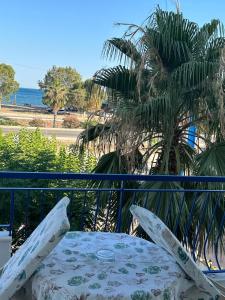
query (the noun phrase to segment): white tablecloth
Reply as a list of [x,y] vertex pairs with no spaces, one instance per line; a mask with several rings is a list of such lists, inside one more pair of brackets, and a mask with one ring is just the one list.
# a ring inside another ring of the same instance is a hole
[[[193,282],[186,278],[185,274],[176,263],[173,257],[163,250],[154,244],[136,237],[123,234],[92,232],[69,232],[48,257],[44,261],[38,272],[31,279],[32,299],[39,300],[76,300],[95,299],[100,300],[107,299],[116,300],[121,299],[144,300],[161,299],[165,300],[174,299],[199,299],[194,296],[186,297],[185,293],[189,288],[193,287]],[[112,250],[114,254],[114,258],[111,262],[99,260],[96,255],[102,249]],[[209,299],[202,297],[201,295],[201,299]]]

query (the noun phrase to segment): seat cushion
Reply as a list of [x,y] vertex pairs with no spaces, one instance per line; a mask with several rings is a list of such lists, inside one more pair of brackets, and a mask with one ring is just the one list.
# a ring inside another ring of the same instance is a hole
[[52,250],[58,243],[69,229],[70,227],[67,215],[67,207],[69,203],[69,199],[65,197],[57,203],[57,204],[34,231],[31,235],[0,271],[0,300],[9,300],[11,296],[13,296],[16,291],[19,290],[40,265],[42,261]]
[[137,219],[141,226],[144,230],[154,242],[163,248],[173,256],[176,260],[179,265],[184,271],[195,283],[198,288],[207,292],[216,299],[222,294],[210,281],[202,272],[189,254],[184,248],[177,238],[173,234],[169,229],[156,215],[144,208],[132,204],[130,210],[133,216]]

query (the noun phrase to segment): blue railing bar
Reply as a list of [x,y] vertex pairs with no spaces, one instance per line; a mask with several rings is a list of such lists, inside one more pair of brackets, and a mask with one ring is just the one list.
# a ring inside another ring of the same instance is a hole
[[170,215],[172,204],[173,196],[172,192],[169,197],[169,204],[167,212],[166,223],[167,225],[169,222],[169,220],[171,216]]
[[176,236],[177,235],[177,231],[179,226],[181,216],[181,212],[182,212],[185,200],[185,194],[183,194],[182,197],[181,203],[179,203],[179,210],[176,220],[175,227],[173,231],[173,234],[174,232]]
[[80,227],[82,231],[84,227],[84,214],[86,211],[85,212],[86,208],[86,202],[87,198],[87,194],[86,190],[84,196],[83,201],[82,214],[81,216]]
[[205,211],[206,211],[209,200],[209,194],[208,192],[205,196],[205,198],[201,212],[199,218],[199,220],[196,234],[195,235],[193,243],[193,250],[192,248],[193,254],[193,258],[196,262],[196,255],[195,257],[196,249],[197,244],[200,231],[200,229],[204,221],[205,215]]
[[[192,224],[192,221],[194,209],[196,205],[196,200],[198,196],[197,192],[195,193],[194,193],[192,202],[191,207],[187,221],[184,229],[185,237],[185,238],[186,239],[187,236],[188,238],[188,233],[190,228]],[[185,243],[187,242],[188,244],[188,240],[186,240],[185,241]]]
[[40,223],[44,218],[44,214],[45,216],[44,209],[44,202],[43,195],[43,191],[41,191],[40,194]]
[[10,237],[12,234],[14,222],[14,199],[15,201],[14,195],[14,191],[11,191],[10,196],[10,222],[9,233]]
[[10,226],[10,224],[0,224],[0,228],[9,228]]
[[107,210],[107,212],[105,224],[104,231],[108,230],[107,229],[108,221],[111,207],[112,193],[110,190],[108,201]]
[[222,220],[220,224],[219,230],[216,241],[214,246],[215,252],[215,256],[217,264],[219,267],[219,269],[221,269],[218,259],[218,244],[221,237],[221,234],[224,228],[225,218],[225,214],[224,212]]
[[49,180],[54,179],[69,180],[73,180],[77,179],[82,180],[95,180],[124,181],[128,180],[129,181],[135,180],[142,181],[146,181],[177,182],[181,181],[182,182],[225,182],[225,176],[191,176],[169,175],[147,175],[125,174],[108,174],[86,173],[73,173],[51,172],[26,172],[0,171],[0,178],[23,179],[45,179]]
[[[205,238],[203,250],[204,250],[203,253],[206,265],[210,271],[210,267],[207,260],[207,246],[210,233],[213,227],[214,218],[218,207],[219,206],[218,203],[218,198],[220,197],[217,197],[217,199],[215,207],[214,207],[212,216],[211,221],[208,227],[207,229],[206,227],[206,236]],[[218,265],[219,269],[221,269],[220,266],[221,265]],[[216,255],[217,258],[217,253],[215,253]],[[222,200],[221,198],[220,201]],[[217,259],[216,260],[217,262]]]
[[218,243],[216,243],[214,249],[216,262],[219,269],[221,270],[220,261],[219,263],[218,254]]
[[[129,234],[130,232],[133,219],[133,217],[131,213],[129,214],[128,215],[128,224],[129,224],[127,232]],[[131,205],[136,204],[136,191],[135,191],[132,196],[131,203]],[[148,196],[150,195],[147,194],[145,198],[144,207],[145,208],[146,208]]]
[[116,232],[120,232],[121,231],[122,215],[122,210],[124,195],[124,181],[121,182],[120,193],[119,206],[118,210],[118,214],[117,218],[118,218],[116,229]]
[[29,209],[30,195],[30,191],[28,190],[26,194],[25,201],[25,235],[27,238],[28,234],[28,223]]
[[161,196],[161,192],[159,192],[157,196],[157,198],[155,210],[156,215],[158,215],[158,214],[160,207],[162,197]]
[[[106,191],[120,191],[120,188],[68,188],[57,188],[29,187],[21,187],[23,188],[17,187],[0,187],[0,191],[25,191],[27,190],[34,191],[82,191],[86,192],[93,191]],[[183,192],[208,192],[225,193],[225,188],[224,190],[208,189],[207,190],[203,189],[143,189],[133,188],[135,189],[127,188],[123,188],[124,192]]]
[[[71,191],[70,195],[67,196],[70,198],[70,207],[72,208],[73,206],[74,192],[75,191]],[[72,209],[67,209],[69,210],[67,212],[69,220],[71,219],[72,215]]]
[[97,191],[96,194],[96,206],[95,210],[94,223],[94,231],[96,231],[97,217],[98,217],[99,209],[100,195],[100,191]]
[[[147,193],[145,197],[144,206],[145,209],[147,206],[148,199],[149,197],[149,193]],[[134,204],[133,201],[132,204]],[[135,193],[136,193],[136,192],[135,191]]]

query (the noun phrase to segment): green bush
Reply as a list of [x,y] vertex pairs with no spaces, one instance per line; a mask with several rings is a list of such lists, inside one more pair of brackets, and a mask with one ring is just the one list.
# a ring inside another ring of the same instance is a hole
[[[86,172],[91,172],[96,165],[95,157],[88,152],[84,152],[82,155],[66,146],[58,146],[55,138],[49,138],[44,136],[39,129],[32,131],[26,129],[22,129],[17,133],[11,133],[4,135],[0,132],[0,171],[24,171],[47,172],[73,172],[77,173]],[[26,233],[30,233],[40,222],[41,216],[41,203],[43,203],[43,207],[44,214],[50,210],[54,205],[56,200],[67,194],[71,199],[70,212],[73,216],[73,223],[71,223],[71,228],[77,231],[79,223],[76,223],[80,220],[76,214],[81,214],[81,210],[83,198],[83,194],[78,192],[74,193],[47,191],[36,191],[19,191],[15,192],[15,211],[14,228],[15,228],[13,244],[15,250],[26,238]],[[15,179],[0,179],[0,186],[9,187],[32,187],[45,188],[76,187],[85,188],[88,183],[84,180],[53,180]],[[6,224],[9,222],[10,194],[8,191],[2,191],[0,194],[2,201],[0,201],[0,211],[5,213],[0,215],[0,224]],[[26,216],[26,211],[28,211],[28,220]]]
[[34,127],[45,127],[45,122],[41,119],[35,118],[30,121],[29,122],[29,126]]
[[80,122],[76,116],[74,116],[70,115],[72,116],[68,116],[64,118],[62,126],[65,128],[79,128],[80,126]]
[[11,126],[16,126],[21,125],[19,123],[13,120],[5,118],[0,118],[0,125]]
[[[32,131],[26,129],[22,129],[17,133],[10,133],[6,135],[0,134],[0,171],[8,170],[17,171],[40,171],[79,172],[90,172],[95,166],[95,158],[90,154],[85,153],[82,155],[66,146],[58,146],[55,138],[49,138],[44,136],[39,129]],[[89,165],[86,164],[87,157],[91,159]]]

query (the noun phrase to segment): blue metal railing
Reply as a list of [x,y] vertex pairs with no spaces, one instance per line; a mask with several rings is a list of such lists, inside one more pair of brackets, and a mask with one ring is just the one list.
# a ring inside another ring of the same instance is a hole
[[21,244],[59,199],[66,194],[71,200],[68,212],[72,230],[97,230],[134,233],[146,238],[145,234],[133,224],[129,208],[131,204],[138,204],[152,211],[161,218],[190,252],[195,260],[200,262],[211,273],[212,267],[208,260],[212,260],[217,272],[225,272],[224,246],[223,241],[225,225],[225,177],[191,176],[176,176],[113,174],[91,174],[24,172],[0,172],[0,228],[7,229],[13,236],[15,245]]
[[96,180],[125,181],[129,180],[134,181],[136,180],[141,181],[149,181],[170,182],[221,182],[225,182],[225,177],[221,176],[189,176],[167,175],[147,175],[125,174],[111,174],[77,173],[50,172],[24,172],[4,171],[0,171],[0,178],[21,179],[45,179],[50,180],[48,179],[76,180],[80,179],[81,180]]

